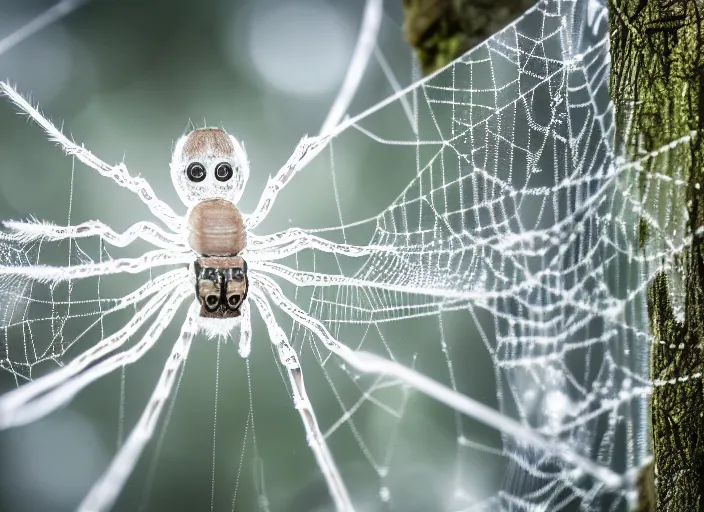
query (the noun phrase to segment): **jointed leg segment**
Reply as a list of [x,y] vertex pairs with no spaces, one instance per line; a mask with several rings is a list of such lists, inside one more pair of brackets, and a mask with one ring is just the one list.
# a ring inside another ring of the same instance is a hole
[[[108,337],[63,367],[41,378],[0,397],[0,429],[27,424],[48,414],[68,402],[81,390],[99,378],[122,366],[136,361],[153,346],[172,319],[181,302],[190,292],[190,288],[182,285],[172,294],[169,289],[154,296],[141,311],[136,314],[127,325],[113,335]],[[157,310],[159,315],[139,342],[128,350],[113,355],[101,361],[99,360],[124,344]],[[100,362],[91,366],[96,360]]]
[[239,355],[243,358],[248,358],[251,352],[252,329],[251,324],[251,309],[248,301],[245,301],[240,308],[240,323],[239,327],[240,331],[240,337],[238,349]]
[[280,361],[286,369],[292,389],[294,405],[300,415],[307,433],[308,443],[314,453],[320,468],[323,473],[336,506],[337,510],[347,512],[354,511],[348,492],[317,422],[313,408],[306,393],[301,366],[295,351],[291,346],[283,330],[277,323],[267,299],[261,291],[253,286],[251,296],[266,324],[270,340],[276,347]]
[[179,336],[165,364],[158,382],[138,422],[102,477],[97,481],[79,507],[79,512],[102,512],[110,509],[133,470],[145,446],[152,436],[157,422],[163,408],[172,391],[179,370],[185,362],[194,336],[197,329],[196,317],[198,313],[197,303],[190,309]]
[[380,246],[376,245],[360,246],[343,243],[332,242],[299,228],[293,228],[285,231],[266,236],[250,235],[249,239],[248,256],[251,261],[268,261],[281,259],[294,254],[304,249],[318,250],[350,257],[360,257],[383,252],[393,253],[399,251],[394,246]]
[[315,334],[325,345],[332,352],[339,355],[350,352],[352,350],[340,343],[332,336],[320,321],[308,315],[300,308],[286,297],[277,283],[267,276],[258,272],[252,274],[250,278],[253,288],[255,287],[261,290],[267,294],[275,304],[294,320]]
[[629,475],[620,475],[608,468],[592,461],[575,452],[566,444],[554,441],[481,403],[422,374],[395,361],[367,352],[353,350],[337,341],[320,321],[308,315],[285,296],[279,286],[267,276],[257,272],[252,274],[251,280],[254,287],[264,291],[286,314],[313,333],[330,351],[359,371],[384,375],[392,377],[463,414],[482,422],[497,430],[529,444],[574,465],[597,479],[610,488],[621,488]]
[[27,266],[0,266],[0,275],[20,276],[39,281],[53,283],[77,279],[121,273],[138,273],[155,267],[190,263],[193,258],[191,252],[176,253],[172,250],[165,250],[161,249],[145,253],[141,257],[131,258],[122,258],[96,263],[89,263],[67,267],[58,267],[45,265]]
[[320,137],[305,137],[301,140],[286,164],[279,170],[274,178],[270,178],[254,212],[245,218],[245,225],[248,231],[250,231],[255,228],[266,218],[272,207],[278,194],[291,180],[297,173],[301,170],[318,154],[325,148],[331,139],[328,135]]
[[157,218],[161,220],[171,229],[176,232],[181,228],[182,220],[168,205],[157,198],[148,182],[139,176],[135,177],[130,175],[123,163],[113,166],[108,164],[97,157],[84,147],[70,140],[66,136],[12,87],[6,82],[0,82],[0,93],[5,95],[25,113],[31,117],[48,135],[50,139],[59,145],[67,155],[73,155],[86,165],[92,168],[102,175],[108,177],[121,186],[135,193]]
[[156,224],[149,222],[139,222],[131,226],[122,233],[118,233],[105,224],[99,221],[88,221],[75,226],[58,226],[51,224],[37,221],[31,222],[6,221],[2,224],[12,232],[0,235],[1,239],[26,243],[38,240],[55,241],[100,236],[102,240],[115,247],[125,247],[137,239],[142,239],[162,249],[178,251],[185,251],[189,249],[179,235],[165,231]]

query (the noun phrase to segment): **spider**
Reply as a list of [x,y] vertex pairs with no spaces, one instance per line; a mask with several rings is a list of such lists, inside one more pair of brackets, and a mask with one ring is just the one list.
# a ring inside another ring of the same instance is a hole
[[[265,322],[269,336],[287,373],[292,387],[293,401],[306,429],[307,437],[338,510],[352,510],[352,503],[321,432],[306,391],[298,355],[274,317],[271,301],[298,323],[312,330],[331,351],[355,363],[352,351],[333,338],[322,323],[308,315],[285,296],[278,284],[268,274],[283,274],[285,279],[310,279],[311,275],[285,276],[286,268],[273,262],[307,247],[349,256],[364,256],[371,248],[334,243],[296,228],[262,237],[251,233],[270,212],[278,193],[305,164],[324,148],[330,136],[305,137],[281,170],[268,183],[254,212],[244,216],[235,205],[243,193],[250,172],[247,156],[240,142],[220,128],[194,128],[176,142],[170,166],[172,182],[188,213],[182,217],[157,198],[144,178],[131,176],[123,164],[111,166],[70,140],[9,84],[0,83],[0,91],[41,126],[66,152],[139,196],[155,217],[165,224],[166,230],[154,222],[138,222],[120,234],[98,220],[64,227],[33,222],[5,222],[10,232],[2,235],[7,240],[56,240],[99,236],[107,243],[123,248],[139,238],[157,247],[141,256],[66,267],[32,266],[24,267],[0,266],[0,272],[53,283],[62,281],[127,272],[139,272],[163,265],[182,265],[148,282],[123,301],[121,308],[151,296],[144,308],[116,333],[104,339],[61,368],[0,397],[0,429],[25,424],[45,415],[69,401],[78,391],[115,367],[139,359],[157,340],[184,300],[193,302],[152,395],[137,424],[106,471],[81,504],[80,511],[106,510],[113,504],[152,433],[196,332],[202,329],[212,335],[224,335],[239,328],[239,355],[249,357],[252,335],[250,302],[254,304]],[[124,352],[113,353],[155,314],[156,319],[139,343]]]
[[[0,275],[55,283],[112,274],[143,272],[160,266],[180,266],[153,279],[119,301],[114,310],[147,301],[124,326],[56,370],[0,397],[0,429],[29,423],[64,405],[84,387],[120,366],[139,360],[157,341],[184,301],[192,302],[173,348],[139,421],[107,469],[82,502],[78,510],[96,512],[112,507],[150,437],[197,331],[201,330],[212,336],[226,336],[239,330],[239,354],[246,359],[251,352],[251,303],[257,308],[290,382],[293,402],[305,427],[307,439],[338,510],[353,510],[352,502],[323,436],[307,394],[299,357],[275,319],[271,302],[321,340],[327,348],[353,366],[374,371],[374,355],[353,351],[336,340],[321,322],[310,316],[284,295],[281,287],[269,276],[276,275],[297,285],[344,285],[344,276],[327,276],[324,284],[317,274],[294,271],[274,262],[308,248],[354,257],[368,255],[377,248],[335,243],[296,227],[266,236],[257,236],[252,232],[269,214],[280,190],[345,127],[340,122],[357,87],[375,45],[383,11],[381,0],[367,0],[358,39],[345,79],[318,136],[303,138],[283,167],[268,182],[253,213],[243,215],[236,206],[249,178],[249,163],[242,143],[221,128],[192,128],[176,142],[170,165],[171,179],[179,197],[189,211],[181,217],[157,197],[146,179],[130,175],[124,164],[110,165],[68,138],[9,84],[0,82],[0,92],[38,124],[67,154],[137,195],[163,227],[154,222],[140,221],[120,234],[98,220],[63,227],[37,222],[4,222],[7,232],[0,233],[0,242],[19,242],[72,240],[95,236],[111,246],[124,247],[141,238],[156,248],[140,256],[62,267],[10,263],[0,267]],[[117,351],[156,315],[141,339],[132,348]]]
[[[251,299],[261,315],[291,383],[294,403],[303,421],[308,441],[326,478],[333,498],[339,510],[352,510],[351,501],[323,437],[307,395],[299,359],[282,328],[276,323],[270,302],[318,334],[331,351],[342,354],[352,352],[329,335],[325,327],[285,297],[279,285],[266,273],[284,269],[272,262],[308,247],[350,256],[365,256],[370,248],[334,243],[295,228],[267,236],[257,236],[251,232],[270,212],[278,193],[300,169],[324,147],[329,137],[303,138],[286,164],[267,185],[254,212],[244,216],[236,207],[250,175],[246,153],[237,139],[220,128],[195,128],[177,141],[170,165],[171,180],[188,213],[183,218],[156,197],[146,180],[131,176],[123,164],[112,167],[66,137],[11,86],[2,82],[0,90],[24,112],[37,122],[67,153],[137,194],[167,229],[151,222],[139,222],[120,234],[97,220],[66,228],[38,223],[6,222],[14,239],[61,239],[100,236],[106,242],[122,248],[139,238],[158,248],[141,256],[68,267],[5,267],[0,271],[52,282],[125,272],[137,272],[163,265],[189,265],[156,278],[135,292],[133,300],[152,295],[142,311],[117,333],[106,338],[57,371],[4,395],[0,403],[0,423],[2,427],[25,424],[59,407],[89,383],[106,373],[116,358],[126,362],[137,359],[152,346],[184,300],[191,299],[193,303],[155,389],[139,421],[116,457],[81,505],[80,510],[104,510],[112,505],[150,436],[180,367],[186,358],[194,335],[201,329],[213,334],[225,334],[239,327],[239,355],[248,357],[251,347]],[[155,313],[158,318],[135,348],[109,356]]]

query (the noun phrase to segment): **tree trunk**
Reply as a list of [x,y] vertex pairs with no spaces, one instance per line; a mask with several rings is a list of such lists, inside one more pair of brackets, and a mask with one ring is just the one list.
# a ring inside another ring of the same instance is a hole
[[[639,220],[639,250],[644,255],[663,255],[655,264],[662,266],[648,286],[648,316],[653,339],[651,354],[651,377],[654,385],[651,400],[651,420],[654,467],[642,472],[640,510],[677,511],[704,511],[704,392],[702,385],[704,334],[704,237],[693,234],[704,222],[704,199],[700,183],[704,184],[704,156],[701,137],[690,135],[702,133],[704,72],[702,57],[704,0],[609,0],[612,63],[610,85],[617,118],[617,147],[629,161],[642,160],[637,192],[645,213]],[[675,255],[665,244],[666,239],[682,240],[685,248]],[[646,490],[654,485],[655,505],[648,503]],[[668,144],[682,137],[684,141],[659,153]],[[654,182],[662,183],[670,193],[663,193]]]
[[473,47],[487,39],[524,13],[536,0],[403,0],[405,15],[404,34],[408,43],[416,49],[423,73],[428,74],[444,66]]

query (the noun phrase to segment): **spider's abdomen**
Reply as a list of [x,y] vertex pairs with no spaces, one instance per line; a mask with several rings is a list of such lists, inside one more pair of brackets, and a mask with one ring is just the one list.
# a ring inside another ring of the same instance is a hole
[[229,201],[222,199],[211,199],[196,204],[191,211],[187,223],[189,233],[189,244],[194,251],[200,255],[211,256],[233,256],[238,254],[246,247],[246,233],[243,218],[237,207]]

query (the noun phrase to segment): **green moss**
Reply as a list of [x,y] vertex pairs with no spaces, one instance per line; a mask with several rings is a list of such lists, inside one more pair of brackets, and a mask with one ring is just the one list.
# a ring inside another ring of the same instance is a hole
[[456,34],[446,37],[437,37],[430,41],[432,49],[430,52],[423,52],[423,58],[421,59],[425,71],[430,71],[442,68],[454,60],[459,55],[466,51],[469,47],[466,37],[461,34]]
[[672,306],[669,287],[669,281],[667,275],[663,272],[659,272],[654,277],[648,289],[648,294],[647,298],[650,329],[653,335],[654,339],[658,341],[660,345],[664,345],[665,340],[677,340],[681,334],[681,326],[676,322]]
[[654,464],[651,462],[642,470],[637,479],[638,499],[635,509],[635,512],[648,512],[655,511],[655,501],[656,503],[655,493]]
[[428,74],[448,64],[473,47],[483,42],[515,19],[534,3],[534,0],[403,0],[405,15],[404,34],[409,44],[415,48],[424,73]]

